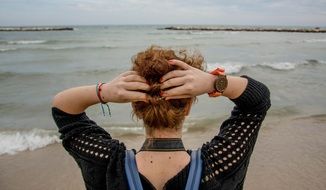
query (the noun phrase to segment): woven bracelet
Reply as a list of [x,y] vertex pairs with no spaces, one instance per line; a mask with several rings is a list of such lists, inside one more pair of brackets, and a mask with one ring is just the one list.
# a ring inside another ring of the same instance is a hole
[[96,93],[101,104],[100,104],[102,112],[105,117],[105,114],[106,116],[105,111],[103,104],[104,105],[107,107],[110,118],[112,116],[111,113],[111,111],[109,106],[106,101],[105,103],[101,95],[102,88],[101,87],[106,83],[98,83],[96,86]]

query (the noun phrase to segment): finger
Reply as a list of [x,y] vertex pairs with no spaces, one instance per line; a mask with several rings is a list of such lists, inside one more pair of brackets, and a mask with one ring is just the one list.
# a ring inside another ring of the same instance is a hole
[[146,79],[138,75],[132,74],[130,75],[125,76],[125,82],[141,82],[146,83]]
[[142,90],[146,91],[150,90],[150,86],[148,84],[141,82],[126,82],[124,86],[125,89],[128,90]]
[[178,87],[172,88],[163,92],[162,95],[164,97],[180,96],[189,95],[191,96],[191,94],[187,89],[185,86],[186,85],[183,85]]
[[171,71],[166,74],[162,77],[160,82],[164,82],[172,78],[181,77],[186,75],[186,72],[183,70],[174,70],[172,71]]
[[137,73],[136,71],[127,71],[121,74],[121,76],[125,77],[126,76],[134,74],[138,74]]
[[172,78],[168,80],[161,84],[161,89],[166,89],[172,87],[180,86],[184,84],[185,84],[186,80],[184,77],[180,77],[176,78]]
[[182,61],[174,59],[171,60],[169,60],[168,63],[172,65],[175,65],[185,70],[189,69],[192,67],[190,66],[186,63]]
[[165,101],[166,100],[175,99],[182,99],[186,98],[190,98],[193,96],[187,95],[180,95],[178,96],[174,96],[166,97]]
[[133,102],[142,101],[147,102],[147,94],[145,93],[140,92],[136,91],[126,91],[124,95],[125,96],[127,101]]

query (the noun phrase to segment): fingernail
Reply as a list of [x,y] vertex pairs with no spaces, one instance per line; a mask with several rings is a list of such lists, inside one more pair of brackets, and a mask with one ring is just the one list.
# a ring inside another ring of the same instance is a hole
[[226,71],[225,70],[224,68],[220,67],[217,69],[222,72]]
[[166,93],[162,91],[160,94],[160,96],[165,97],[168,95]]

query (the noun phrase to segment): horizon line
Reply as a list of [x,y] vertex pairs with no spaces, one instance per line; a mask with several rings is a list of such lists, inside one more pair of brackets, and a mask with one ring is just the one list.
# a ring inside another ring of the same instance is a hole
[[56,24],[58,25],[54,24],[47,25],[42,24],[38,25],[0,25],[0,27],[53,27],[60,26],[58,27],[65,26],[63,27],[72,26],[250,26],[277,27],[312,27],[314,28],[319,27],[326,27],[326,24],[325,26],[313,25],[279,25],[261,24],[263,25],[255,24],[244,24],[246,25],[238,24]]

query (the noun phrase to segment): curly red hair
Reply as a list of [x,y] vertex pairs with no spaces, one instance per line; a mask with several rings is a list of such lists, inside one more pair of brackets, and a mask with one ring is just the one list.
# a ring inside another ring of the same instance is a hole
[[167,73],[178,68],[169,64],[167,60],[175,59],[180,60],[191,66],[203,70],[204,57],[199,53],[194,53],[190,55],[186,50],[181,50],[176,52],[171,49],[167,49],[157,46],[152,46],[144,51],[139,53],[132,58],[132,64],[133,62],[132,70],[137,71],[139,75],[145,78],[151,87],[151,88],[147,93],[149,96],[149,102],[132,102],[133,110],[133,115],[136,115],[138,119],[142,119],[146,128],[154,129],[155,128],[171,128],[178,129],[181,125],[186,115],[185,109],[187,104],[191,104],[194,98],[190,98],[165,100],[161,98],[160,93],[161,92],[160,85],[160,79]]

